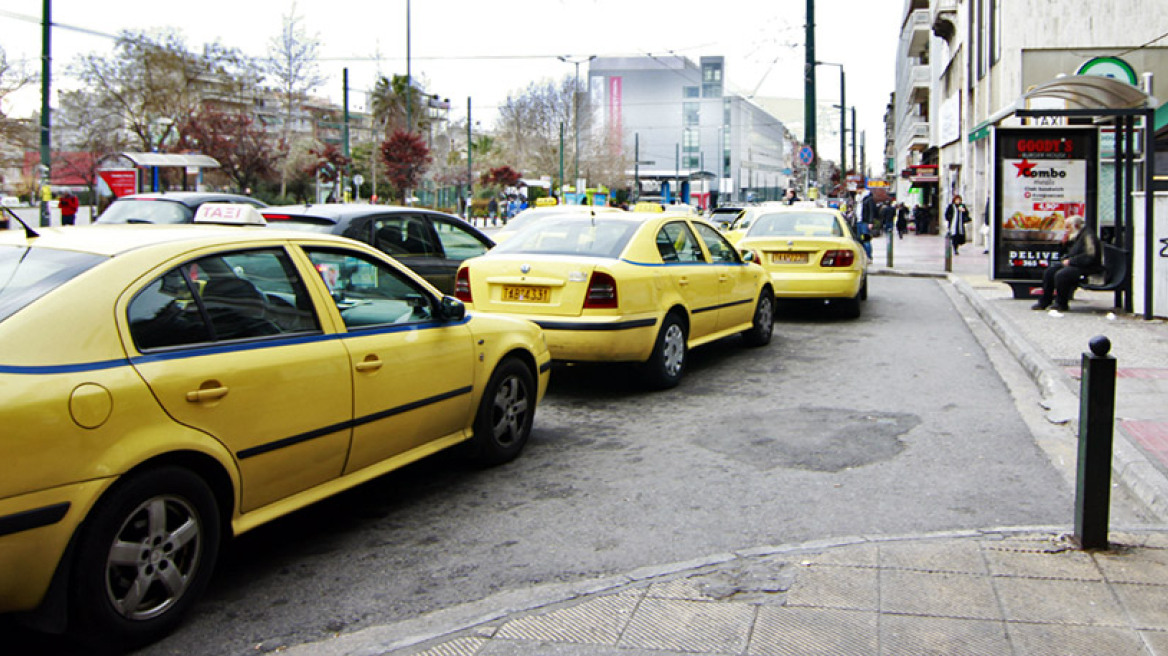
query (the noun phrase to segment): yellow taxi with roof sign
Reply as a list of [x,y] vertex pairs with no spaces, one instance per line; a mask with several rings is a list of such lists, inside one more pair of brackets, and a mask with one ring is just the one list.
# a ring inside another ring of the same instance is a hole
[[759,266],[744,261],[734,247],[709,223],[695,216],[633,212],[606,214],[566,214],[548,217],[521,230],[487,254],[465,261],[456,276],[455,293],[476,314],[502,314],[530,320],[543,327],[553,359],[568,362],[640,362],[648,384],[660,388],[678,385],[684,372],[688,349],[740,333],[748,344],[761,346],[770,342],[773,328],[773,302],[770,279]]
[[866,251],[842,214],[836,209],[797,205],[760,208],[737,243],[738,248],[767,271],[777,299],[807,299],[824,300],[841,307],[846,316],[857,317],[861,312],[861,302],[867,299],[867,271],[869,260]]
[[252,208],[203,205],[195,225],[117,225],[9,230],[0,238],[0,404],[5,426],[0,438],[0,613],[25,613],[107,648],[129,649],[171,631],[206,584],[224,540],[455,444],[481,463],[498,464],[516,457],[528,441],[537,404],[546,390],[551,360],[541,330],[530,322],[504,317],[467,315],[464,306],[375,249],[344,237],[246,227],[258,224]]

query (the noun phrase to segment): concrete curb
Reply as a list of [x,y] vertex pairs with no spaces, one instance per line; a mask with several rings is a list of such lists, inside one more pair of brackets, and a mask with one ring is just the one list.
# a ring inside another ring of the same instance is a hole
[[[967,300],[980,317],[994,332],[1040,388],[1049,421],[1060,424],[1077,421],[1079,409],[1079,390],[1070,377],[1038,348],[1006,317],[997,312],[967,281],[950,273],[947,278],[957,292]],[[1133,443],[1133,439],[1117,421],[1114,431],[1112,471],[1115,477],[1161,521],[1168,522],[1168,480]]]
[[[1037,525],[941,531],[918,534],[849,536],[751,548],[697,559],[641,568],[625,575],[564,584],[546,584],[523,591],[504,592],[481,600],[438,611],[413,619],[368,628],[329,639],[290,646],[272,643],[258,646],[257,651],[278,651],[285,656],[380,656],[386,653],[444,639],[454,639],[457,634],[516,615],[582,600],[589,597],[659,580],[687,577],[724,566],[769,557],[819,553],[832,549],[863,544],[978,539],[1005,539],[1016,535],[1070,533],[1074,528],[1066,525]],[[1163,531],[1154,527],[1113,528],[1113,532]]]

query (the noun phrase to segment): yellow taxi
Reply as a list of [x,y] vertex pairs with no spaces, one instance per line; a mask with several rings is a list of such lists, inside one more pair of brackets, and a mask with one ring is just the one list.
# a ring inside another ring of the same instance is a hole
[[861,302],[867,298],[867,271],[869,260],[864,249],[843,215],[835,209],[803,206],[765,208],[753,216],[751,224],[736,245],[750,261],[758,262],[768,272],[777,299],[825,299],[840,306],[845,316],[858,317],[861,311]]
[[110,647],[126,648],[156,639],[173,628],[207,582],[224,540],[455,444],[480,463],[495,465],[517,457],[529,437],[534,414],[550,376],[550,355],[537,325],[505,317],[467,315],[464,306],[372,247],[338,236],[239,226],[206,225],[205,220],[262,219],[234,206],[202,206],[197,225],[122,225],[12,230],[0,234],[0,462],[0,613],[31,611],[39,626],[55,626]]
[[496,243],[503,243],[521,229],[533,222],[540,221],[548,217],[574,213],[590,214],[595,213],[621,213],[625,211],[619,208],[606,206],[569,205],[549,205],[533,207],[523,210],[510,219],[498,230],[491,236]]
[[543,328],[553,359],[564,362],[640,362],[647,382],[658,389],[677,385],[682,378],[689,348],[740,333],[750,345],[766,345],[771,339],[774,315],[771,282],[761,267],[745,262],[734,247],[709,223],[694,216],[630,212],[614,214],[576,214],[548,217],[520,231],[488,253],[464,262],[455,278],[455,294],[475,314],[504,314],[531,320]]

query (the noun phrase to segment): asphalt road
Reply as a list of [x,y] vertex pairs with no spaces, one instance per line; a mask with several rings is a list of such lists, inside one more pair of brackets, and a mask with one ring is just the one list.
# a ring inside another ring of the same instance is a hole
[[[820,307],[783,307],[770,347],[745,349],[736,338],[694,351],[687,377],[677,390],[644,393],[623,367],[565,367],[554,370],[551,390],[537,415],[532,441],[520,460],[499,468],[477,471],[441,454],[246,535],[231,547],[206,595],[178,632],[140,654],[247,655],[402,619],[511,590],[554,582],[584,580],[729,550],[859,534],[899,534],[978,527],[1067,523],[1073,516],[1073,492],[1038,447],[1002,377],[938,280],[874,277],[861,320],[842,320]],[[16,645],[37,653],[70,653],[58,643],[18,632]]]

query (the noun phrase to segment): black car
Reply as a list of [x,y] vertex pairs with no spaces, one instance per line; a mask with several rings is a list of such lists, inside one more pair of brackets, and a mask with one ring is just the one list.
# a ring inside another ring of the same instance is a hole
[[123,196],[112,203],[95,221],[99,224],[150,223],[161,224],[172,224],[191,223],[198,207],[204,203],[244,203],[259,208],[268,207],[266,203],[250,197],[236,194],[212,192],[184,192],[142,193]]
[[271,226],[343,235],[369,244],[390,255],[420,275],[446,294],[452,294],[455,274],[462,261],[482,254],[494,246],[494,241],[459,217],[435,211],[407,207],[363,204],[319,204],[271,207],[260,211]]

